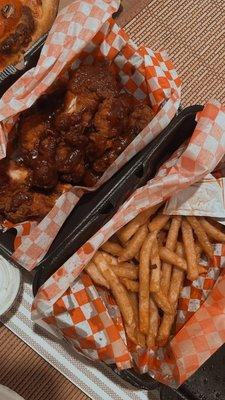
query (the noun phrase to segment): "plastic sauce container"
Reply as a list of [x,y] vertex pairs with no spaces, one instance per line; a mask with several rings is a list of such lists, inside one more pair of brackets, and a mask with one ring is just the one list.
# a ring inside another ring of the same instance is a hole
[[17,296],[20,289],[21,279],[21,275],[19,269],[14,266],[1,256],[0,257],[0,317],[4,314],[10,309],[14,302]]
[[10,389],[4,386],[0,385],[0,400],[24,400],[24,398],[23,398]]

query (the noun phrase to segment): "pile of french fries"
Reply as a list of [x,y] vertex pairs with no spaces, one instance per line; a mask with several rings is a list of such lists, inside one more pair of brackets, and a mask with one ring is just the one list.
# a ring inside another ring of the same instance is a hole
[[221,226],[202,217],[193,217],[169,216],[162,214],[162,205],[157,205],[142,212],[119,231],[97,251],[90,263],[86,267],[86,271],[95,283],[110,290],[113,295],[122,315],[127,336],[136,345],[153,349],[166,344],[171,334],[176,315],[179,296],[183,286],[185,276],[191,281],[197,280],[198,276],[207,272],[207,267],[200,264],[200,259],[204,253],[208,266],[212,263],[214,256],[212,242],[220,243],[225,242],[225,235],[221,230]]

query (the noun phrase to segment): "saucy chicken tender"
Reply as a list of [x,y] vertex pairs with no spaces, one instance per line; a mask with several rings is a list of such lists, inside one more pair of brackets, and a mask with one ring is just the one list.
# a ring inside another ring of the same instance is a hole
[[70,74],[70,82],[68,88],[72,93],[77,94],[83,93],[86,94],[95,93],[102,100],[109,97],[119,95],[121,88],[119,83],[114,75],[110,73],[109,68],[106,64],[101,63],[94,65],[84,65],[79,68]]
[[71,127],[76,128],[76,132],[80,134],[83,133],[84,129],[89,126],[96,111],[100,102],[98,96],[94,93],[90,93],[87,97],[87,94],[74,94],[69,90],[66,95],[64,105],[63,112],[56,117],[55,125],[57,129],[67,131]]
[[112,97],[105,99],[99,107],[98,111],[95,115],[94,121],[94,125],[97,131],[104,137],[109,138],[113,138],[124,132],[128,124],[129,114],[133,111],[135,102],[133,98],[129,95],[122,94],[124,95],[117,97]]
[[151,108],[148,105],[141,103],[136,106],[129,119],[128,128],[130,131],[136,135],[142,131],[149,123],[154,117],[155,115]]
[[60,174],[62,181],[75,184],[79,182],[83,176],[85,172],[85,165],[83,153],[80,149],[72,149],[68,146],[64,146],[63,144],[57,149],[56,156],[56,163],[57,169]]
[[48,122],[44,119],[42,114],[35,114],[29,116],[22,120],[19,126],[19,138],[21,150],[23,154],[31,159],[37,156],[39,143],[42,136],[48,128]]
[[64,81],[50,89],[49,93],[44,95],[28,110],[21,115],[19,123],[13,134],[6,160],[0,161],[0,219],[8,219],[14,223],[31,219],[40,220],[51,210],[60,194],[74,185],[93,187],[112,164],[137,135],[151,120],[155,115],[149,106],[138,101],[132,96],[122,91],[117,79],[106,64],[100,63],[95,65],[84,65],[71,73],[69,82]]
[[52,189],[57,185],[58,181],[58,174],[55,165],[44,158],[38,157],[33,164],[34,166],[32,178],[32,186],[41,189],[48,190]]
[[6,205],[4,211],[6,218],[15,223],[22,222],[26,220],[34,219],[39,220],[43,219],[50,211],[53,207],[59,195],[58,193],[48,194],[39,193],[30,191],[25,188],[19,188],[13,192],[8,196]]

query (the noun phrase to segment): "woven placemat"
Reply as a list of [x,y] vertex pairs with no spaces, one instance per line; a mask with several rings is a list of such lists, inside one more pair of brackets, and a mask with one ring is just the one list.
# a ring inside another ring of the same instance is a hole
[[0,326],[0,358],[1,362],[0,383],[10,388],[18,393],[27,400],[37,399],[44,400],[53,400],[57,399],[62,400],[86,400],[90,398],[77,388],[58,371],[54,368],[50,366],[48,362],[35,352],[20,339],[4,326]]
[[[22,341],[17,339],[16,336],[6,331],[5,328],[0,328],[0,361],[4,360],[4,368],[0,368],[0,383],[3,383],[17,392],[27,400],[43,400],[42,393],[46,393],[46,400],[65,400],[86,399],[75,386],[71,387],[67,380],[71,382],[84,392],[89,397],[95,400],[158,400],[156,393],[152,391],[150,395],[145,390],[138,390],[115,375],[109,367],[103,363],[91,362],[83,356],[79,354],[65,341],[56,339],[38,326],[33,324],[30,317],[33,298],[32,293],[32,277],[30,273],[23,271],[23,287],[20,295],[11,311],[4,317],[1,320],[6,327],[19,337]],[[64,392],[57,397],[54,393],[61,392],[61,387],[64,387]],[[61,375],[55,372],[53,366],[63,375]],[[8,349],[4,339],[8,340]],[[34,351],[29,348],[30,346]]]
[[126,25],[126,29],[133,39],[139,44],[143,43],[154,49],[163,49],[167,50],[175,64],[183,81],[182,94],[182,103],[184,106],[196,104],[204,104],[207,99],[215,98],[224,103],[225,102],[225,0],[219,0],[153,0],[133,19]]

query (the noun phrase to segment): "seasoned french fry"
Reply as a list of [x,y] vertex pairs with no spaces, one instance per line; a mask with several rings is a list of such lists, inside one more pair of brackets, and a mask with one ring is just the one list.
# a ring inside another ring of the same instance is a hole
[[140,347],[144,348],[145,346],[145,335],[140,332],[139,327],[139,313],[138,297],[137,293],[132,292],[128,291],[128,295],[133,308],[135,321],[136,327],[136,331],[137,343]]
[[138,294],[139,290],[139,282],[123,277],[123,278],[121,277],[120,279],[123,284],[128,290],[132,292],[137,292]]
[[187,262],[187,276],[189,280],[193,281],[198,278],[199,273],[198,270],[197,260],[196,259],[195,246],[192,228],[191,226],[186,219],[183,219],[181,227],[182,227],[182,234],[184,246]]
[[184,244],[181,242],[177,242],[176,249],[176,254],[184,259],[185,255]]
[[207,235],[213,239],[218,242],[220,242],[224,243],[225,241],[225,234],[219,230],[216,226],[213,225],[208,221],[204,218],[199,218],[200,223],[204,229]]
[[[169,300],[172,305],[175,306],[178,300],[180,292],[183,286],[184,276],[184,272],[181,270],[175,267],[174,267],[172,272],[171,281],[169,289]],[[184,255],[184,251],[183,247],[181,243],[177,243],[176,251],[177,255],[182,257]]]
[[159,247],[159,255],[161,260],[167,263],[175,266],[178,268],[179,268],[184,271],[187,271],[187,264],[184,258],[183,258],[179,256],[174,252],[170,250],[165,247],[161,247],[160,249]]
[[137,231],[139,227],[145,224],[151,215],[155,214],[155,213],[158,209],[160,206],[160,204],[155,206],[151,207],[137,215],[136,217],[125,226],[118,231],[117,234],[118,237],[122,243],[125,243],[130,240],[130,239]]
[[189,223],[194,231],[195,235],[196,235],[201,246],[204,251],[210,259],[212,259],[214,254],[213,253],[213,248],[203,227],[196,217],[191,216],[187,216],[187,219]]
[[122,245],[121,247],[118,243],[114,242],[108,240],[108,241],[101,246],[101,249],[108,253],[112,254],[114,256],[120,256],[120,255],[123,250]]
[[202,248],[199,243],[195,243],[195,248],[196,258],[196,262],[199,262],[201,257],[202,252]]
[[101,253],[109,264],[111,265],[109,266],[125,267],[127,269],[131,269],[135,266],[131,263],[127,262],[123,262],[119,263],[117,258],[103,251],[101,251]]
[[176,249],[178,234],[181,224],[181,220],[182,220],[181,216],[173,216],[168,234],[166,243],[166,247],[173,251]]
[[93,281],[95,283],[98,285],[106,287],[108,289],[110,288],[108,283],[103,276],[94,263],[95,262],[90,262],[86,265],[85,269],[86,271]]
[[[157,341],[160,346],[164,346],[168,340],[174,320],[175,318],[179,295],[181,290],[183,286],[184,276],[184,272],[175,267],[174,266],[172,273],[170,286],[169,291],[169,301],[173,308],[173,314],[168,314],[164,313],[158,332]],[[178,256],[183,257],[184,253],[183,247],[181,243],[177,243],[176,252]]]
[[115,266],[113,265],[111,265],[111,267],[115,274],[119,277],[124,277],[130,279],[138,279],[139,271],[140,270],[136,267],[132,266],[133,267],[121,266],[119,264]]
[[150,279],[150,292],[153,293],[158,292],[160,289],[161,268],[161,263],[159,255],[159,251],[157,239],[155,237],[154,242],[152,247],[151,258],[151,265],[157,267],[153,269],[152,268]]
[[104,251],[101,251],[102,247],[100,250],[101,253],[109,264],[112,265],[118,265],[118,258],[115,257],[108,253]]
[[[154,214],[161,205],[158,205],[142,212],[118,232],[97,251],[89,264],[84,268],[95,283],[109,289],[114,297],[123,318],[124,326],[127,337],[135,344],[143,348],[147,345],[148,349],[155,349],[157,345],[164,346],[169,339],[176,316],[180,293],[182,289],[185,275],[191,281],[208,272],[207,266],[200,263],[202,253],[213,259],[213,247],[210,240],[225,243],[225,235],[214,221],[210,222],[205,218],[193,217],[169,216],[161,214],[161,208],[155,216]],[[183,243],[177,240],[181,235]],[[117,242],[118,238],[122,245]]]
[[150,232],[156,231],[158,232],[166,225],[170,218],[170,216],[165,215],[161,214],[158,214],[152,219],[148,225],[148,228]]
[[163,291],[158,291],[160,292],[152,293],[152,297],[156,303],[159,308],[166,313],[171,314],[173,314],[173,308],[170,303],[168,299],[162,292]]
[[156,232],[148,234],[144,242],[140,251],[139,277],[139,329],[143,334],[147,335],[149,330],[149,295],[150,273],[150,260],[152,249],[153,244],[156,239]]
[[158,308],[154,300],[150,297],[150,301],[149,320],[149,329],[147,339],[147,345],[149,349],[154,349],[156,345],[156,339],[158,331],[159,323],[159,315]]
[[134,343],[137,345],[138,344],[137,331],[136,323],[132,323],[131,325],[128,325],[125,321],[124,325],[127,337]]
[[[161,323],[159,327],[157,338],[157,344],[162,347],[165,346],[169,338],[170,334],[174,321],[175,317],[175,313],[171,314],[168,314],[164,313]],[[175,307],[177,308],[176,304]]]
[[[152,296],[159,308],[163,311],[170,314],[171,313],[173,313],[173,309],[171,305],[165,295],[160,291],[156,293],[152,293]],[[139,283],[135,281],[130,280],[126,278],[120,278],[121,282],[126,286],[126,288],[132,292],[134,292],[138,293],[139,291]]]
[[[169,229],[165,247],[173,251],[175,250],[179,231],[181,224],[181,217],[179,216],[174,216],[172,219],[171,224]],[[162,265],[161,284],[161,289],[166,296],[168,295],[168,294],[170,283],[172,269],[172,265],[165,262],[164,261]]]
[[112,293],[120,310],[122,316],[126,324],[130,326],[135,324],[133,308],[129,299],[126,288],[121,284],[118,278],[111,268],[108,265],[105,259],[101,253],[98,253],[95,259],[95,262],[98,268],[108,283],[110,287]]
[[119,258],[120,263],[122,261],[124,261],[131,260],[139,251],[148,233],[148,229],[146,225],[142,225],[137,231],[127,244],[125,248],[121,251]]

